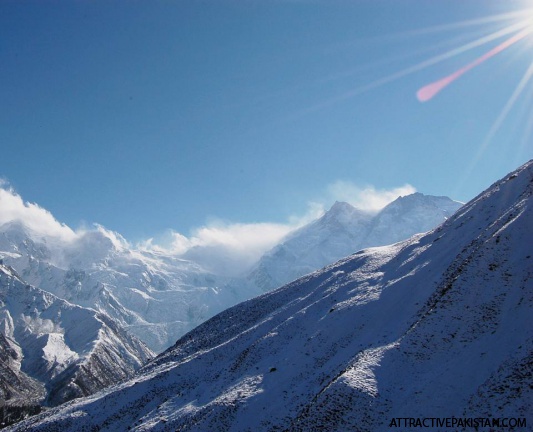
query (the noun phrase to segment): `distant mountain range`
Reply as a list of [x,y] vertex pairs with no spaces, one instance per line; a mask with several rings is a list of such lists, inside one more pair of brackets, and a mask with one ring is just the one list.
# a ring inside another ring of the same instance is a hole
[[322,217],[290,234],[278,245],[264,255],[254,267],[247,278],[250,283],[264,292],[269,291],[308,273],[321,268],[363,248],[391,244],[408,238],[417,233],[425,232],[437,226],[448,218],[460,208],[462,204],[447,197],[430,196],[419,193],[415,193],[397,199],[377,213],[368,213],[357,209],[345,202],[337,202]]
[[[230,278],[207,271],[197,262],[156,251],[134,249],[117,233],[111,232],[98,225],[95,230],[88,231],[67,242],[37,234],[25,221],[16,220],[0,226],[0,258],[15,269],[25,282],[51,293],[73,304],[94,309],[114,319],[123,327],[147,344],[152,351],[160,352],[175,342],[181,336],[217,313],[233,305],[275,288],[300,276],[320,268],[364,247],[389,244],[430,229],[447,219],[462,204],[443,197],[433,197],[418,193],[395,200],[376,215],[362,212],[346,203],[337,203],[321,218],[289,235],[281,244],[265,254],[251,271],[240,278]],[[202,254],[201,248],[195,248],[193,255]]]
[[[118,234],[98,226],[66,240],[36,231],[37,225],[21,220],[13,220],[0,226],[0,325],[2,332],[0,339],[0,387],[6,408],[0,407],[0,420],[12,421],[39,410],[42,405],[53,406],[76,397],[84,396],[128,377],[153,354],[150,348],[158,353],[171,345],[181,336],[218,312],[328,264],[365,246],[391,243],[417,232],[428,229],[447,219],[461,204],[446,198],[414,194],[397,200],[377,214],[364,213],[345,203],[337,203],[321,218],[294,232],[261,259],[249,273],[240,278],[230,278],[207,271],[197,262],[160,251],[134,249]],[[202,247],[197,247],[189,257],[202,253]]]
[[[434,230],[399,243],[363,250],[280,288],[223,311],[181,338],[177,343],[141,369],[134,378],[99,393],[40,414],[12,427],[9,431],[164,430],[196,431],[219,430],[246,431],[269,431],[356,430],[390,431],[393,418],[487,418],[491,419],[522,418],[532,424],[533,388],[532,360],[533,356],[533,162],[528,163],[488,188]],[[335,231],[366,232],[361,226],[373,226],[374,237],[382,239],[380,227],[398,223],[396,218],[383,215],[368,219],[344,204],[337,204],[324,218],[285,241],[291,245],[276,250],[298,251],[311,261],[323,258],[312,250],[322,237],[341,250],[345,246],[333,241]],[[391,215],[404,214],[413,227],[417,225],[411,201],[423,200],[423,196],[398,200]],[[330,246],[324,246],[324,258],[329,256]],[[300,237],[301,247],[293,246]]]
[[224,293],[216,276],[209,273],[193,262],[155,252],[131,249],[121,237],[100,227],[93,231],[88,231],[72,241],[57,246],[47,239],[40,238],[21,222],[17,221],[0,226],[0,256],[6,264],[12,266],[25,281],[73,304],[94,309],[114,319],[122,326],[145,342],[152,350],[160,351],[176,341],[178,337],[230,304],[234,304],[240,300]]

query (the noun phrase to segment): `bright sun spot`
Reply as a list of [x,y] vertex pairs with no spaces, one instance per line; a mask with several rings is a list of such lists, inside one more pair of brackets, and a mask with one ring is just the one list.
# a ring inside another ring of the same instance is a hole
[[[503,51],[516,43],[533,34],[533,8],[521,10],[515,14],[516,18],[515,22],[501,31],[494,33],[494,36],[498,37],[505,34],[511,34],[511,36],[484,54],[458,70],[446,76],[419,89],[417,93],[417,97],[422,103],[430,100],[442,90],[467,72],[481,64],[487,60]],[[492,38],[487,39],[492,41]]]
[[[533,7],[531,8],[525,9],[523,12],[523,16],[525,20],[527,27],[530,27],[528,28],[533,29]],[[533,4],[533,1],[529,3]]]
[[[490,49],[464,66],[454,72],[424,86],[417,91],[416,96],[420,102],[428,102],[466,73],[507,49],[515,45],[520,45],[522,54],[532,59],[526,68],[525,72],[489,130],[485,139],[478,149],[478,153],[471,166],[475,165],[477,160],[484,152],[519,99],[529,99],[533,93],[533,59],[531,55],[531,50],[523,48],[533,48],[533,0],[528,0],[523,9],[500,15],[486,18],[486,22],[500,22],[504,25],[496,31],[437,57],[437,60],[446,59],[474,48],[494,43]],[[526,122],[526,132],[523,140],[524,144],[530,141],[530,137],[533,130],[533,104],[528,104],[529,118]]]

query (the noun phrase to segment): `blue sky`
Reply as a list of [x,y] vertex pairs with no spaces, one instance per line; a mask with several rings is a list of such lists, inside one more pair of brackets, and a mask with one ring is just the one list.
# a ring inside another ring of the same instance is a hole
[[400,188],[467,201],[509,171],[531,158],[533,146],[531,85],[526,85],[511,108],[504,109],[530,64],[533,47],[530,35],[464,75],[432,100],[421,104],[416,97],[417,89],[451,73],[503,42],[508,35],[415,72],[420,64],[512,24],[519,19],[457,24],[533,6],[533,2],[501,0],[298,0],[136,1],[2,1],[0,5],[0,175],[26,201],[35,202],[72,228],[97,222],[135,241],[159,235],[168,228],[188,236],[198,228],[215,225],[267,223],[289,224],[340,198],[356,202],[370,190],[381,196]]

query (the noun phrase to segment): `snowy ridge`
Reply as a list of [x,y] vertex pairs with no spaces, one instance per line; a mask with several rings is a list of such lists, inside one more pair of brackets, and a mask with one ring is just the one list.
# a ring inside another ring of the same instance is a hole
[[70,304],[49,293],[24,283],[12,268],[0,264],[0,327],[2,331],[0,349],[8,360],[2,366],[5,372],[1,376],[0,386],[3,401],[11,405],[35,403],[53,406],[76,397],[84,396],[127,378],[153,355],[142,343],[122,330],[109,318],[92,310]]
[[134,379],[84,399],[74,401],[12,427],[12,431],[153,430],[203,431],[207,430],[258,431],[361,430],[388,431],[392,417],[524,417],[531,431],[533,331],[531,312],[533,304],[533,162],[529,162],[474,199],[436,230],[393,245],[364,250],[283,287],[224,311],[180,339],[175,345],[139,371]]
[[398,198],[376,214],[362,211],[344,202],[337,202],[322,217],[292,233],[285,240],[263,256],[248,276],[248,283],[264,292],[271,290],[336,261],[363,248],[387,245],[406,239],[417,233],[429,231],[448,219],[463,204],[446,197],[440,197],[416,193]]

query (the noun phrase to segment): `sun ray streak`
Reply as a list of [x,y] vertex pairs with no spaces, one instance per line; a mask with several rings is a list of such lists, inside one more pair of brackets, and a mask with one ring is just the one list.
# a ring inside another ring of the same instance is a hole
[[463,176],[462,185],[469,177],[495,135],[507,117],[509,113],[524,90],[533,77],[533,61],[524,75],[510,97],[507,101],[504,107],[490,129],[481,145],[479,147],[475,157],[474,157],[465,171]]
[[513,107],[517,100],[523,92],[526,86],[533,76],[533,61],[515,89],[497,118],[491,127],[485,139],[479,149],[476,159],[479,158],[491,141],[507,117],[510,111]]
[[521,30],[528,25],[528,21],[522,21],[482,37],[456,48],[404,69],[392,74],[376,80],[368,84],[349,91],[343,94],[305,109],[291,117],[291,119],[297,118],[303,115],[323,109],[341,101],[346,100],[382,86],[389,83],[437,64],[445,61],[453,57],[498,39]]
[[533,144],[532,140],[533,134],[533,85],[529,85],[529,91],[525,97],[529,104],[525,109],[526,115],[526,125],[522,134],[521,140],[519,146],[519,152],[522,153],[528,145],[533,150]]
[[507,35],[523,29],[527,26],[527,22],[523,21],[498,31],[494,32],[461,46],[414,65],[355,89],[321,103],[316,104],[297,113],[285,121],[292,120],[312,112],[318,111],[334,104],[380,87],[384,85],[447,60],[462,53],[486,44]]
[[531,139],[533,135],[533,108],[531,107],[530,106],[529,112],[529,116],[522,137],[519,147],[520,152],[523,152],[528,145],[532,147],[533,147],[533,144],[531,143]]
[[423,87],[417,92],[417,98],[422,102],[429,101],[441,91],[464,74],[517,42],[521,40],[532,32],[531,28],[528,27],[503,42],[469,64],[449,75],[441,79]]
[[369,40],[396,40],[399,38],[406,38],[423,35],[449,31],[464,28],[508,21],[515,21],[528,14],[533,14],[533,9],[526,9],[507,13],[494,15],[482,18],[475,19],[456,22],[457,23],[446,24],[423,28],[400,33],[389,34],[389,35],[370,38]]

